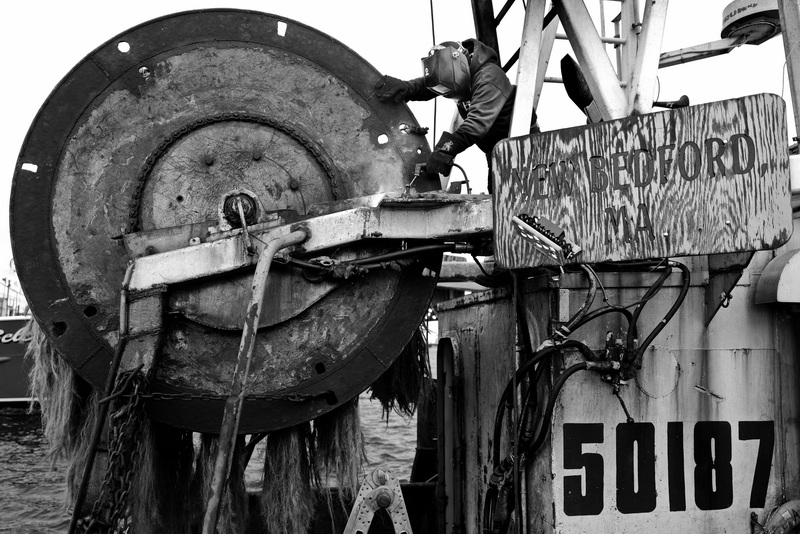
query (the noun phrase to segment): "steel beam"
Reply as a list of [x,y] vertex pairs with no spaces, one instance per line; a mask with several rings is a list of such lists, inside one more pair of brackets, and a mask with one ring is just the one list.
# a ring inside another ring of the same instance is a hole
[[136,291],[209,277],[253,266],[264,249],[264,243],[280,238],[298,230],[308,233],[307,241],[293,248],[295,252],[312,253],[365,240],[402,240],[409,239],[464,240],[483,235],[489,236],[493,230],[492,201],[489,195],[434,195],[415,198],[402,198],[386,199],[378,208],[363,207],[320,216],[303,221],[251,233],[255,254],[247,254],[240,231],[226,238],[135,259],[129,290]]
[[527,7],[520,52],[516,82],[517,88],[510,133],[511,137],[526,135],[530,132],[530,124],[535,102],[542,45],[543,22],[545,11],[545,0],[530,0]]
[[[646,3],[642,23],[642,31],[639,37],[635,60],[628,89],[628,114],[643,114],[648,113],[652,110],[654,89],[659,65],[659,58],[667,12],[669,4],[668,0],[655,0]],[[626,46],[632,46],[632,42]]]
[[560,0],[554,3],[561,21],[564,27],[590,90],[604,120],[611,120],[627,116],[627,99],[600,37],[588,11],[582,0]]
[[473,18],[477,39],[488,46],[494,49],[500,58],[500,53],[493,8],[493,4],[492,0],[472,0],[472,4]]
[[778,0],[778,4],[788,73],[796,130],[800,134],[800,51],[796,50],[800,47],[800,2],[796,0]]
[[557,32],[560,22],[557,17],[553,17],[550,22],[546,24],[542,35],[542,39],[540,55],[536,81],[536,87],[533,104],[535,110],[537,108],[544,82],[546,81],[546,72],[551,58],[554,42],[557,36]]

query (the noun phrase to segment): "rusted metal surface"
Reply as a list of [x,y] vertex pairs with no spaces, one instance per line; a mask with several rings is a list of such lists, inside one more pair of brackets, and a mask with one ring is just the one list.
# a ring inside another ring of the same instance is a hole
[[[529,526],[538,532],[611,531],[622,533],[695,531],[712,532],[748,532],[750,510],[760,515],[800,489],[798,473],[800,429],[797,424],[798,406],[795,393],[800,375],[796,361],[798,346],[797,319],[774,308],[753,306],[754,285],[748,280],[759,275],[772,254],[758,251],[734,291],[736,296],[707,328],[704,323],[706,283],[702,261],[695,257],[694,282],[681,309],[645,352],[641,369],[620,393],[635,422],[629,423],[611,389],[594,373],[574,375],[561,392],[552,423],[552,438],[528,472],[529,480],[548,480],[548,484],[529,486]],[[619,273],[615,284],[612,273],[604,273],[600,276],[611,303],[622,304],[641,298],[653,274]],[[647,334],[663,316],[678,292],[681,280],[673,274],[658,295],[648,303],[638,321],[640,337]],[[624,338],[628,328],[620,315],[611,313],[582,327],[571,336],[599,350],[608,331]],[[584,285],[567,275],[556,284],[582,294]],[[529,295],[531,305],[548,297],[540,292]],[[582,299],[574,297],[569,304],[573,314]],[[554,362],[556,373],[572,360]],[[535,319],[539,330],[547,327],[545,318]]]
[[[467,240],[488,237],[492,229],[491,198],[459,198],[458,194],[442,200],[435,196],[410,199],[386,199],[377,208],[357,208],[311,218],[292,224],[280,226],[253,233],[255,250],[261,250],[268,241],[300,229],[308,233],[308,238],[293,250],[306,254],[316,253],[364,241],[431,239]],[[199,244],[137,259],[131,283],[131,289],[142,290],[161,284],[174,284],[221,274],[253,265],[257,257],[246,252],[241,231],[236,231],[227,238],[211,240]]]
[[[457,450],[452,450],[452,479],[459,487],[447,487],[448,495],[461,495],[458,504],[453,502],[448,530],[459,524],[464,534],[478,534],[482,532],[481,524],[483,504],[491,470],[491,455],[493,427],[498,401],[517,364],[513,305],[505,289],[478,293],[437,306],[440,337],[453,339],[457,351],[454,355],[454,376],[449,378],[456,387],[445,393],[452,397],[453,409],[452,419],[456,421],[455,428],[460,435],[452,437],[446,446],[461,445]],[[504,434],[504,446],[508,436]]]
[[570,262],[587,263],[773,249],[786,242],[792,232],[784,101],[774,95],[764,94],[501,141],[494,151],[494,175],[499,177],[494,198],[496,255],[498,263],[512,269],[553,262],[537,252],[516,233],[510,218],[521,213],[545,217],[566,231],[566,236],[584,250]]
[[[13,187],[11,213],[12,242],[19,275],[31,307],[59,350],[81,374],[96,386],[103,382],[118,334],[118,294],[129,255],[113,238],[135,229],[147,232],[188,225],[189,231],[170,234],[170,240],[202,239],[206,222],[218,219],[226,196],[243,192],[255,198],[257,224],[268,223],[273,213],[293,214],[291,220],[305,219],[312,205],[401,190],[430,152],[423,136],[404,132],[417,124],[405,106],[378,102],[371,93],[380,74],[346,46],[304,25],[269,14],[236,10],[212,10],[181,13],[150,21],[109,40],[80,62],[55,89],[32,125],[20,155]],[[317,416],[358,393],[392,361],[421,319],[435,282],[439,261],[431,256],[399,272],[383,272],[322,290],[318,287],[286,309],[284,305],[306,285],[296,275],[277,276],[270,305],[284,313],[258,333],[253,393],[321,393],[331,382],[332,396],[300,407],[288,402],[266,409],[267,401],[248,402],[242,421],[242,431],[264,430]],[[157,391],[197,395],[221,392],[230,378],[236,338],[230,306],[247,302],[248,272],[229,279],[170,288],[165,354],[152,387]],[[214,431],[220,427],[218,401],[150,401],[151,416],[184,427]],[[438,188],[439,184],[416,181],[416,190]]]
[[[797,316],[778,306],[754,305],[755,283],[772,260],[773,252],[758,251],[743,271],[728,307],[719,309],[716,318],[706,327],[706,297],[711,268],[707,257],[682,258],[693,274],[685,302],[643,355],[642,369],[621,388],[620,395],[633,419],[631,424],[611,388],[597,373],[577,373],[567,381],[557,401],[551,425],[551,436],[528,466],[525,478],[526,519],[528,531],[548,534],[580,532],[748,532],[751,510],[761,516],[800,490],[800,432],[797,395],[800,371],[796,356],[800,342]],[[470,478],[473,496],[464,499],[464,532],[481,532],[473,521],[482,511],[474,495],[482,493],[490,463],[487,457],[470,451],[485,449],[497,404],[482,384],[504,382],[495,374],[505,361],[484,347],[491,343],[505,344],[509,352],[515,349],[508,293],[490,290],[438,305],[441,337],[460,340],[455,366],[463,383],[458,391],[471,392],[453,405],[464,450],[451,479]],[[581,307],[589,283],[582,273],[546,274],[541,273],[526,282],[527,317],[534,348],[548,336],[558,311],[570,317]],[[597,272],[604,302],[597,298],[592,311],[607,304],[628,305],[641,298],[658,276],[655,272]],[[638,319],[639,343],[659,324],[681,290],[682,276],[675,272],[665,280],[663,290],[650,299]],[[602,354],[607,334],[624,339],[628,330],[624,316],[611,312],[587,323],[570,336]],[[552,359],[553,378],[574,362],[576,353]],[[450,488],[447,495],[455,495],[459,488]],[[501,443],[504,455],[510,446]]]

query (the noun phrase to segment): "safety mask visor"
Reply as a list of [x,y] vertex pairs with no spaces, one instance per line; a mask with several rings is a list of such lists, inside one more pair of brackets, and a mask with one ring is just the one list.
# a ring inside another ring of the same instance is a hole
[[441,96],[457,100],[467,100],[470,93],[470,81],[469,62],[466,50],[462,47],[445,46],[440,45],[431,48],[428,56],[422,59],[424,81],[426,88]]

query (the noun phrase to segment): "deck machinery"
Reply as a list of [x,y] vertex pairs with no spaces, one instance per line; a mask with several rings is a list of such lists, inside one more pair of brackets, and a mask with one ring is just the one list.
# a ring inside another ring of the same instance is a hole
[[[547,14],[544,1],[529,1],[517,75],[519,87],[512,134],[529,119],[543,80],[543,65],[560,21],[575,51],[586,93],[587,126],[503,140],[494,151],[495,196],[444,194],[440,181],[418,171],[430,151],[420,127],[404,105],[378,102],[372,90],[380,74],[345,45],[305,25],[273,15],[239,10],[207,10],[175,14],[139,25],[98,47],[64,78],[41,108],[20,153],[12,190],[11,231],[17,271],[34,315],[62,357],[96,389],[106,388],[109,375],[134,370],[150,373],[147,416],[179,428],[228,435],[263,433],[309,421],[356,397],[391,364],[423,319],[438,279],[443,251],[490,254],[508,271],[507,286],[439,304],[438,397],[438,530],[442,532],[670,532],[692,528],[710,532],[741,532],[797,524],[800,472],[798,333],[798,269],[785,106],[775,95],[761,95],[652,113],[652,86],[658,63],[667,2],[647,2],[641,15],[632,0],[621,2],[622,87],[582,2],[562,0]],[[800,16],[788,1],[778,9],[733,15],[726,40],[775,30],[779,11],[787,46],[797,39]],[[479,40],[497,45],[489,2],[473,1]]]

